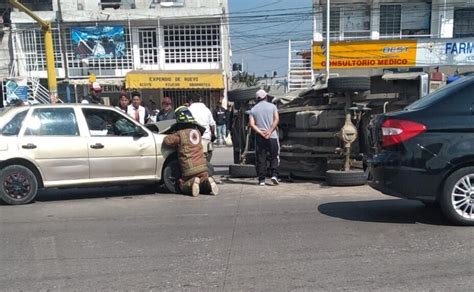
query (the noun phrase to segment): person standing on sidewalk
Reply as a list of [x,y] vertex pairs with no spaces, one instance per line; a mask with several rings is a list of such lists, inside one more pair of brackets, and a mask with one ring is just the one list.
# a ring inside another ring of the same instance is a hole
[[147,123],[149,119],[149,114],[147,109],[141,105],[142,103],[142,99],[140,93],[136,91],[135,91],[131,94],[132,98],[132,102],[133,103],[128,106],[127,111],[128,115],[130,116],[138,122],[143,125]]
[[219,190],[213,177],[209,176],[207,162],[204,155],[201,136],[205,129],[196,123],[191,113],[187,107],[182,106],[176,109],[176,123],[170,129],[173,133],[166,136],[163,141],[165,145],[172,147],[176,147],[178,151],[178,157],[181,170],[182,176],[179,180],[179,186],[183,194],[195,197],[201,193],[206,193],[214,195],[218,195]]
[[172,106],[172,101],[170,97],[164,97],[162,103],[162,107],[157,117],[157,121],[159,121],[172,120],[176,118],[175,113]]
[[279,143],[277,129],[279,121],[279,116],[277,108],[274,104],[267,101],[267,94],[263,89],[256,91],[257,104],[251,109],[249,121],[250,126],[256,133],[256,169],[258,177],[258,184],[264,187],[267,173],[267,157],[269,154],[270,162],[271,180],[274,185],[279,185],[278,175],[279,155]]
[[103,100],[100,96],[101,91],[102,93],[102,88],[98,82],[91,82],[89,86],[89,94],[82,99],[81,103],[84,104],[104,104]]
[[126,93],[121,93],[119,96],[119,102],[117,107],[115,107],[124,113],[127,113],[130,102],[129,98]]
[[216,144],[219,145],[224,145],[225,143],[225,139],[227,130],[226,127],[228,123],[228,112],[223,106],[222,108],[222,103],[223,102],[219,101],[213,114],[215,122],[216,122],[217,134],[217,139]]
[[190,104],[188,108],[195,120],[198,124],[205,128],[205,131],[201,138],[214,142],[216,138],[215,133],[216,124],[211,111],[202,101],[200,95],[196,93],[190,93],[187,98],[187,102]]

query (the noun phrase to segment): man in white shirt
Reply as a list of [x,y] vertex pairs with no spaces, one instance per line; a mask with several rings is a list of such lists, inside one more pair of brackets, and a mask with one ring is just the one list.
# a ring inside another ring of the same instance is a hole
[[202,103],[200,95],[196,93],[192,93],[188,95],[187,100],[190,105],[188,108],[191,112],[196,122],[200,125],[206,129],[202,137],[204,139],[214,142],[216,138],[215,132],[216,128],[216,124],[212,113],[208,107],[203,103]]
[[142,124],[145,124],[149,119],[149,114],[145,107],[141,106],[142,100],[140,93],[136,91],[135,91],[131,93],[132,99],[132,104],[128,106],[127,110],[127,114],[137,121],[138,122]]

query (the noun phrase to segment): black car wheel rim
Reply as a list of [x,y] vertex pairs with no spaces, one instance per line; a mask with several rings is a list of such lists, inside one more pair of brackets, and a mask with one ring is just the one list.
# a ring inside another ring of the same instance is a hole
[[457,214],[468,220],[474,220],[474,174],[470,174],[461,178],[455,185],[451,195],[451,199],[452,205]]
[[12,198],[17,200],[22,199],[28,196],[31,190],[31,184],[27,177],[26,177],[20,173],[11,173],[5,177],[3,183],[3,187],[7,195]]

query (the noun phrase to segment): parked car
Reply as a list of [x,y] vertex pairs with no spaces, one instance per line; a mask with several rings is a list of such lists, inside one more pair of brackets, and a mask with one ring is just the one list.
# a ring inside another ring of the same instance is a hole
[[[97,105],[76,105],[56,104],[54,105],[38,105],[9,108],[0,113],[0,200],[8,204],[25,204],[34,200],[39,188],[56,188],[113,185],[122,184],[163,182],[170,191],[177,192],[177,179],[180,175],[176,151],[162,144],[167,129],[159,129],[159,124],[152,124],[147,127],[141,125],[122,112],[112,107]],[[208,149],[206,144],[204,149]]]
[[474,77],[470,76],[461,79],[448,85],[408,106],[404,110],[386,114],[379,115],[370,122],[370,134],[369,139],[372,146],[372,153],[368,161],[371,179],[369,181],[370,186],[388,195],[405,198],[419,200],[428,204],[439,204],[444,214],[451,222],[461,225],[474,225]]

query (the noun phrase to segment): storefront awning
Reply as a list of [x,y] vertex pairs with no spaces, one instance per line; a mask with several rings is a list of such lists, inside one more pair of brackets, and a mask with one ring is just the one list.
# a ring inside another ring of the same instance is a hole
[[125,80],[127,89],[224,89],[224,81],[223,74],[219,71],[212,71],[192,73],[186,72],[174,72],[152,71],[132,71],[127,74]]
[[[123,79],[121,78],[97,78],[97,82],[102,85],[107,85],[122,86],[123,84]],[[70,79],[69,82],[69,84],[74,85],[86,85],[90,84],[89,79]]]

